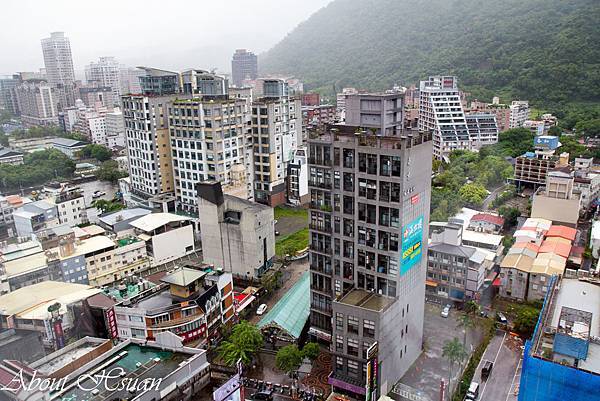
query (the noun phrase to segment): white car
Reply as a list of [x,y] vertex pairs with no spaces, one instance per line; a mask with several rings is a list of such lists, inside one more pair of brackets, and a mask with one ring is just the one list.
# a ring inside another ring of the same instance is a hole
[[261,304],[257,309],[256,314],[260,316],[261,315],[263,315],[267,308],[267,305],[265,304]]
[[449,315],[450,308],[447,306],[445,307],[444,307],[441,313],[441,316],[445,318],[447,318]]

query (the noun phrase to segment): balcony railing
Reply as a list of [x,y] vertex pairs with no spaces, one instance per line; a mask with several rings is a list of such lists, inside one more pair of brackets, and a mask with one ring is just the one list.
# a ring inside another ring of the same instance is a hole
[[312,230],[320,231],[322,232],[331,233],[332,229],[331,230],[331,225],[319,224],[309,224],[309,228]]
[[332,182],[330,181],[321,181],[309,180],[308,182],[309,186],[311,186],[324,189],[331,189],[332,187]]

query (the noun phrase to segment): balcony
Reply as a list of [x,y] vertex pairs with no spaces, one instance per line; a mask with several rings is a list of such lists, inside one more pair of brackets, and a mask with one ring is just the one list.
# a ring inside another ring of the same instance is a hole
[[308,164],[313,165],[320,166],[324,166],[331,167],[332,165],[332,160],[316,158],[309,158]]
[[310,266],[310,270],[313,271],[329,275],[332,273],[332,269],[331,266],[320,266],[316,264],[311,264]]
[[310,246],[310,250],[330,255],[332,254],[332,250],[331,246],[327,245],[315,244],[311,244]]

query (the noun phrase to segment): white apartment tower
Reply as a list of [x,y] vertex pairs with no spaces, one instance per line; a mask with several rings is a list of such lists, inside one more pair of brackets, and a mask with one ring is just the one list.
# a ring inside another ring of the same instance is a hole
[[123,113],[127,152],[129,160],[129,168],[132,198],[136,201],[142,203],[151,197],[165,193],[170,193],[174,192],[171,158],[171,149],[168,128],[168,103],[180,95],[180,73],[144,67],[145,75],[140,78],[141,94],[122,95]]
[[173,100],[168,106],[169,126],[176,202],[178,209],[194,214],[198,213],[196,185],[203,181],[220,182],[224,187],[241,185],[243,190],[246,190],[246,176],[244,170],[246,141],[249,137],[248,132],[249,117],[246,99],[229,97],[227,80],[220,76],[199,70],[190,70],[182,74],[184,92],[193,98]]
[[433,156],[439,159],[446,159],[453,150],[471,150],[472,146],[462,105],[456,77],[450,76],[431,76],[425,81],[420,81],[419,118],[419,130],[425,131],[433,130]]
[[301,108],[301,103],[299,99],[289,96],[287,83],[280,79],[266,79],[262,81],[263,88],[262,97],[254,101],[252,107],[252,128],[254,163],[254,184],[248,195],[249,199],[272,206],[276,206],[285,202],[286,194],[286,177],[288,169],[288,164],[292,161],[298,145],[298,133],[302,131]]
[[60,109],[74,105],[75,98],[74,91],[75,76],[69,39],[65,36],[63,32],[53,32],[49,38],[45,38],[41,40],[44,62],[48,83],[58,90],[59,96]]
[[111,87],[115,100],[119,99],[121,92],[121,69],[119,64],[114,57],[100,57],[98,62],[93,62],[86,66],[85,71],[87,85],[96,85],[102,87]]
[[512,101],[510,108],[510,113],[509,128],[515,128],[522,127],[525,121],[529,119],[530,110],[529,109],[529,101]]

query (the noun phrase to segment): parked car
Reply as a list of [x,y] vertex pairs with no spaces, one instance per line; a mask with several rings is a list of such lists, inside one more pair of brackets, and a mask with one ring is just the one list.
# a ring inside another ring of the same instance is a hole
[[276,230],[274,232],[275,236],[279,236],[280,234],[280,232]]
[[478,399],[479,391],[479,383],[475,382],[471,382],[465,398],[465,400],[470,401],[474,401]]
[[485,360],[482,368],[481,375],[482,380],[486,380],[489,376],[494,365],[492,361],[486,360]]
[[268,390],[269,391],[265,390],[266,391],[260,391],[252,394],[250,398],[255,401],[272,401],[273,399],[272,391]]
[[256,314],[259,315],[263,315],[266,310],[268,306],[265,304],[261,304],[257,309]]
[[441,316],[445,318],[447,318],[449,315],[450,308],[448,306],[448,305],[444,307],[441,313]]
[[106,193],[102,191],[98,190],[93,193],[92,198],[98,198],[103,196],[107,194]]
[[500,323],[505,324],[509,323],[508,322],[508,321],[504,314],[500,312],[498,312],[497,315],[497,319]]

